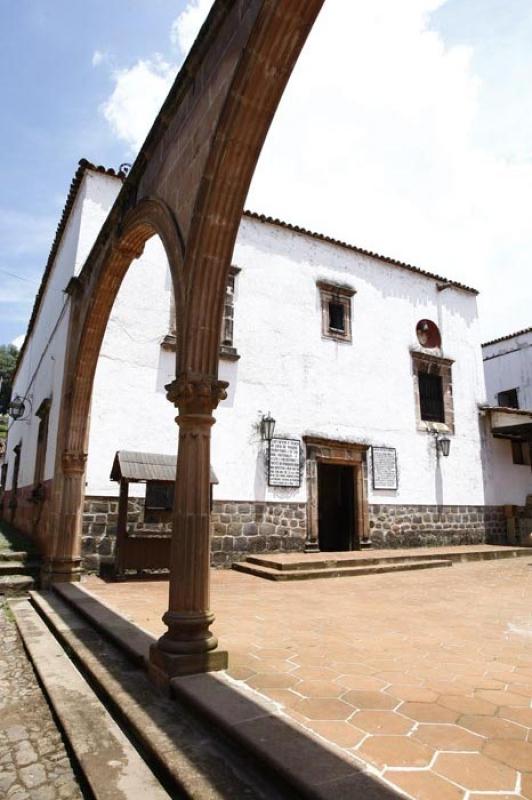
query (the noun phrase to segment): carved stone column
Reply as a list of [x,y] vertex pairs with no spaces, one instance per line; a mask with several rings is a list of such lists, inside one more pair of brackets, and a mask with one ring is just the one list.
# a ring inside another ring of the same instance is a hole
[[55,539],[50,556],[43,568],[42,579],[43,585],[49,585],[55,582],[75,582],[80,580],[81,572],[81,545],[82,505],[84,497],[84,489],[85,469],[87,454],[65,451],[62,456],[62,479],[61,510],[58,529],[55,533]]
[[169,629],[150,650],[150,672],[155,681],[164,686],[172,676],[223,669],[227,666],[227,652],[215,650],[218,642],[210,630],[214,617],[209,608],[210,571],[210,447],[211,427],[214,422],[212,411],[226,395],[227,383],[205,376],[185,374],[168,386],[168,399],[178,407],[179,443],[170,570],[169,609],[162,618]]

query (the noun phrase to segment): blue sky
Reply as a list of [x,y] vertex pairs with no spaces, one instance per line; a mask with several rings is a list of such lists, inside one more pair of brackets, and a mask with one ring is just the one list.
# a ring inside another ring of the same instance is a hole
[[[248,206],[430,269],[479,288],[483,338],[488,338],[531,325],[532,187],[532,4],[527,0],[347,0],[327,0],[294,73],[258,165],[250,193]],[[77,160],[82,157],[113,167],[132,159],[209,7],[211,0],[93,0],[81,1],[0,0],[5,24],[0,31],[0,88],[4,106],[0,134],[0,344],[23,334]]]

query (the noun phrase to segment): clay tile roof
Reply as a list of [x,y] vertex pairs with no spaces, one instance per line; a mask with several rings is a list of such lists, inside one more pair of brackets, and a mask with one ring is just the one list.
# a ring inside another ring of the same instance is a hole
[[35,300],[22,347],[20,351],[14,376],[17,372],[38,314],[43,297],[45,288],[49,277],[71,212],[85,172],[89,170],[124,180],[127,174],[101,165],[96,166],[83,157],[78,163],[78,167],[71,183],[63,210],[56,231]]
[[507,335],[482,343],[481,347],[486,347],[490,345],[496,344],[504,341],[509,340],[518,336],[527,334],[532,332],[532,326]]
[[334,238],[321,233],[309,230],[294,224],[255,212],[248,210],[244,210],[244,216],[269,224],[284,228],[345,249],[380,260],[384,262],[410,271],[440,282],[446,286],[450,286],[474,294],[478,294],[478,290],[467,286],[459,282],[448,279],[420,268],[374,252]]

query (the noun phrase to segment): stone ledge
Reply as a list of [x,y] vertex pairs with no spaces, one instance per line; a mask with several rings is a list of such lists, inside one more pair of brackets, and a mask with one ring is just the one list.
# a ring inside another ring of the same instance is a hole
[[170,684],[173,695],[222,731],[234,744],[275,774],[279,775],[292,789],[291,797],[303,797],[315,800],[339,800],[361,796],[366,800],[396,800],[397,794],[368,772],[365,765],[354,756],[348,760],[330,744],[301,730],[290,720],[279,712],[276,705],[232,685],[225,676],[209,674],[173,679]]
[[286,796],[278,793],[268,780],[253,772],[238,754],[228,748],[182,707],[171,701],[150,684],[143,669],[132,665],[126,653],[108,641],[75,611],[67,606],[59,597],[49,592],[32,593],[32,599],[58,639],[68,648],[93,685],[108,704],[114,715],[157,767],[172,791],[172,797],[185,797],[200,800],[220,800],[231,797],[253,800],[282,800]]

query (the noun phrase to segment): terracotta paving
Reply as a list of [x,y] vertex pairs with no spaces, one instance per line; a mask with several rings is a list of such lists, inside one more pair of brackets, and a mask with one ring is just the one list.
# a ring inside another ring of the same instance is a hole
[[[230,656],[229,679],[247,692],[274,700],[285,714],[312,735],[327,740],[346,758],[362,762],[404,796],[424,800],[532,799],[532,552],[531,557],[457,564],[450,569],[293,583],[273,583],[229,570],[212,573],[212,607],[218,617],[213,628]],[[166,609],[167,582],[106,583],[91,576],[83,585],[123,614],[157,635],[165,629],[159,618]]]

